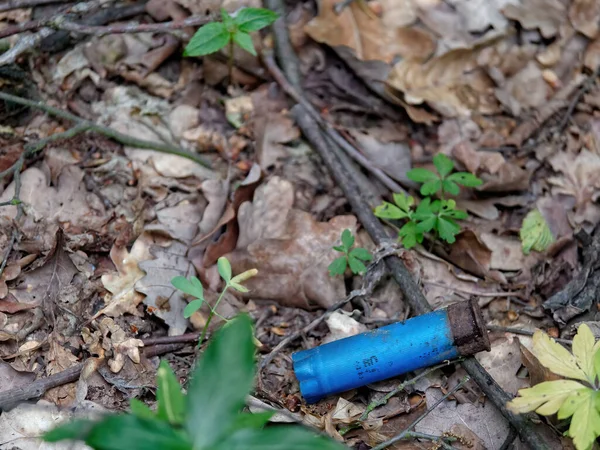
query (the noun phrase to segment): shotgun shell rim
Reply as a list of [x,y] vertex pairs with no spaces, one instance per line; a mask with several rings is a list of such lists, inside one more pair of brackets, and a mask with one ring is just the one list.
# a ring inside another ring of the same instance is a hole
[[447,308],[447,312],[451,330],[455,344],[462,356],[469,356],[482,351],[490,351],[491,347],[487,330],[477,299],[471,298],[472,299],[451,305]]

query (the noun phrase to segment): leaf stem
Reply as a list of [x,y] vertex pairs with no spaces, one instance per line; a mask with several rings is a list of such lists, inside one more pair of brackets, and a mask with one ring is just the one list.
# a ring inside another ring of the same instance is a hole
[[229,43],[228,68],[228,75],[229,81],[228,79],[230,86],[233,82],[233,73],[234,51],[234,44],[233,35],[231,32],[230,36]]
[[210,308],[209,316],[198,341],[198,347],[200,347],[205,338],[210,324],[213,317],[217,314],[216,309],[224,296],[227,290],[230,286],[228,282],[219,296],[214,306]]

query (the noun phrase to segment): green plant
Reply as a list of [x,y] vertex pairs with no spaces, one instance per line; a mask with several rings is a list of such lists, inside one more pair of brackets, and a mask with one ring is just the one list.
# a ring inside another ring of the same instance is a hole
[[353,248],[355,242],[355,238],[349,229],[345,229],[342,233],[341,238],[341,245],[332,247],[335,250],[344,254],[336,259],[328,266],[330,276],[343,275],[348,265],[354,274],[361,274],[365,272],[366,268],[363,261],[367,262],[372,260],[372,255],[368,250],[359,247]]
[[[446,199],[444,194],[458,195],[460,191],[459,185],[473,187],[481,185],[482,181],[473,174],[466,172],[459,172],[451,173],[454,167],[453,161],[443,154],[438,154],[432,158],[438,173],[422,168],[413,169],[407,172],[407,177],[412,180],[423,184],[420,189],[421,194],[427,196],[415,207],[415,198],[401,193],[393,195],[394,203],[384,202],[375,208],[375,215],[381,219],[406,220],[405,224],[398,230],[399,237],[405,248],[410,248],[423,241],[425,233],[433,231],[437,237],[449,243],[454,243],[456,234],[460,233],[460,225],[455,221],[467,218],[468,214],[464,211],[456,209],[456,202],[452,199]],[[431,196],[439,193],[441,199],[435,199]]]
[[[198,344],[200,346],[205,337],[212,318],[216,315],[226,322],[229,320],[224,317],[219,315],[216,310],[228,289],[232,288],[239,292],[244,293],[248,292],[248,289],[240,284],[258,273],[257,269],[251,269],[240,274],[232,278],[232,271],[230,263],[225,257],[220,257],[217,263],[218,271],[225,284],[214,306],[207,305],[210,311],[205,325],[203,328]],[[182,276],[177,276],[170,281],[174,287],[194,298],[185,308],[183,313],[185,318],[191,317],[193,313],[199,310],[204,302],[203,286],[197,277],[193,276],[188,279]]]
[[78,420],[58,427],[44,435],[45,441],[79,440],[98,450],[298,450],[312,449],[323,450],[343,450],[343,446],[330,439],[315,434],[302,426],[287,426],[265,427],[271,416],[271,412],[252,414],[241,412],[246,398],[252,387],[255,374],[253,335],[250,318],[246,315],[241,315],[224,325],[217,333],[198,362],[192,374],[186,396],[182,392],[178,380],[167,363],[162,361],[158,371],[157,410],[153,411],[140,401],[132,400],[130,414],[108,415],[98,421]]
[[555,240],[555,239],[544,217],[539,210],[533,209],[524,218],[520,231],[520,238],[522,242],[522,250],[525,255],[529,254],[531,250],[539,252],[544,252]]
[[234,43],[247,52],[256,55],[256,51],[249,33],[260,30],[270,25],[280,16],[276,13],[264,8],[243,8],[230,15],[225,9],[221,9],[222,21],[209,23],[199,28],[185,48],[184,55],[192,57],[205,55],[213,53],[229,45],[229,58],[228,62],[229,72],[229,80],[231,80],[233,65],[233,51]]
[[572,354],[546,334],[539,330],[533,334],[533,352],[541,364],[556,374],[569,379],[542,382],[530,388],[518,390],[520,396],[507,403],[507,408],[515,413],[524,413],[533,411],[545,416],[557,414],[559,420],[571,418],[570,426],[568,432],[578,450],[590,450],[600,433],[600,341],[596,342],[593,334],[587,325],[581,324],[572,342]]

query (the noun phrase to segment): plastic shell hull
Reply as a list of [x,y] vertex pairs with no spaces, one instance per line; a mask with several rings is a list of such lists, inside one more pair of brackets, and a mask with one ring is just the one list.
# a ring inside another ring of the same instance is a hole
[[402,323],[397,323],[297,353],[292,356],[295,374],[300,384],[301,393],[308,403],[313,403],[324,397],[379,381],[458,357],[460,353],[454,342],[446,309],[413,318]]

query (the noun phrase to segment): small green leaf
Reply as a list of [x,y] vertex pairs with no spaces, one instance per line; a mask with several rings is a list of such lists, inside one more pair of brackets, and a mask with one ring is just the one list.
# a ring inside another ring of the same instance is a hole
[[249,291],[249,289],[242,285],[236,282],[232,281],[230,283],[230,287],[234,289],[239,292],[244,293],[248,293]]
[[421,187],[420,191],[422,195],[427,196],[432,195],[439,191],[442,187],[442,182],[439,178],[435,180],[429,181],[423,184]]
[[345,253],[347,252],[345,248],[342,246],[334,246],[333,249],[339,252]]
[[366,249],[358,247],[350,251],[349,256],[351,256],[360,260],[365,261],[371,261],[373,258],[371,253]]
[[559,419],[565,418],[568,413],[572,412],[572,417],[569,430],[568,435],[573,438],[573,442],[578,450],[591,449],[598,436],[600,436],[600,413],[595,406],[598,393],[590,389],[585,389],[572,394],[563,405],[564,408],[572,399],[573,402],[566,412],[562,407],[558,414]]
[[351,270],[354,274],[362,274],[366,272],[366,268],[364,264],[358,259],[354,257],[350,254],[348,257],[348,263]]
[[544,252],[555,240],[547,222],[539,210],[535,209],[527,214],[524,219],[519,233],[522,243],[522,249],[524,254],[529,254],[531,250],[539,252]]
[[413,221],[408,221],[399,231],[399,236],[401,239],[403,246],[408,249],[414,247],[417,243],[421,243],[423,240],[423,234],[417,231],[416,223]]
[[551,415],[557,413],[565,401],[573,392],[588,389],[580,383],[572,380],[554,380],[540,383],[531,388],[518,390],[520,396],[507,403],[507,408],[514,413],[523,413],[535,411],[543,415]]
[[355,237],[354,237],[349,229],[346,229],[342,231],[341,240],[342,244],[346,250],[350,250],[354,244],[355,240]]
[[279,16],[278,14],[270,10],[261,8],[243,8],[235,15],[234,20],[237,25],[239,30],[247,33],[253,31],[257,31],[268,26],[277,20]]
[[179,425],[183,424],[185,413],[185,398],[182,392],[179,382],[166,360],[162,360],[159,366],[157,377],[157,383],[158,387],[157,392],[157,417],[174,425]]
[[400,219],[409,217],[407,213],[403,211],[398,207],[388,202],[384,202],[376,207],[374,213],[376,217],[387,219]]
[[595,337],[588,325],[583,324],[578,327],[577,334],[574,336],[572,346],[572,352],[576,360],[578,365],[586,375],[589,383],[594,386],[596,379],[596,374],[594,366],[594,353]]
[[436,228],[437,223],[438,219],[436,215],[432,215],[428,217],[427,217],[420,221],[416,223],[416,232],[421,233],[426,233]]
[[198,299],[203,299],[203,288],[201,282],[194,276],[189,280],[182,276],[177,276],[172,279],[171,282],[174,287],[187,294]]
[[240,31],[238,31],[233,34],[233,39],[236,44],[241,48],[253,55],[256,56],[257,54],[253,44],[252,37],[247,33]]
[[217,263],[218,267],[218,271],[222,279],[228,284],[231,280],[232,275],[232,271],[230,263],[227,258],[223,257],[220,257]]
[[262,428],[268,423],[275,413],[275,411],[266,411],[253,414],[251,413],[243,413],[238,415],[235,420],[230,430],[232,432],[242,429],[253,428],[253,429]]
[[183,312],[184,318],[188,319],[189,318],[197,311],[202,307],[203,301],[202,299],[196,299],[186,305]]
[[406,175],[410,180],[421,183],[424,183],[429,181],[438,180],[439,176],[433,172],[427,169],[421,168],[415,168],[408,171]]
[[232,16],[223,8],[221,8],[221,13],[222,21],[226,28],[229,33],[232,34],[238,29],[237,25],[234,20]]
[[439,153],[433,157],[433,161],[434,165],[442,178],[444,178],[451,173],[454,167],[454,162],[449,158],[445,154]]
[[197,56],[201,56],[213,53],[219,50],[227,45],[230,39],[230,35],[225,25],[220,22],[213,22],[200,27],[185,48],[184,55],[193,57]]
[[58,442],[64,440],[84,440],[85,438],[96,424],[94,421],[78,419],[80,420],[74,420],[60,425],[51,430],[43,435],[43,440],[47,442]]
[[211,450],[343,450],[347,448],[334,440],[317,434],[301,426],[280,426],[276,427],[270,427],[263,430],[251,429],[243,429],[228,436],[222,441],[217,443]]
[[442,182],[442,188],[443,192],[453,195],[457,195],[460,193],[460,189],[458,185],[454,182],[448,179],[444,179]]
[[227,436],[228,429],[238,415],[253,384],[255,374],[254,355],[255,348],[250,317],[244,314],[230,321],[217,332],[198,362],[188,386],[186,428],[193,441],[195,449],[216,449]]
[[156,417],[156,414],[144,403],[138,399],[132,398],[130,401],[130,409],[132,414],[143,419],[152,419]]
[[329,269],[330,276],[342,275],[344,274],[347,267],[347,258],[346,256],[342,256],[338,258],[336,258],[328,267],[328,271]]
[[403,193],[394,193],[393,196],[394,201],[399,208],[403,211],[409,214],[411,209],[414,204],[414,198],[411,196],[407,196]]
[[470,173],[466,172],[458,172],[453,174],[452,174],[446,178],[446,179],[466,187],[476,187],[482,185],[483,181],[474,175]]
[[455,242],[455,237],[460,231],[460,227],[454,220],[447,218],[442,217],[438,217],[437,222],[437,230],[439,234],[440,238],[451,244]]

